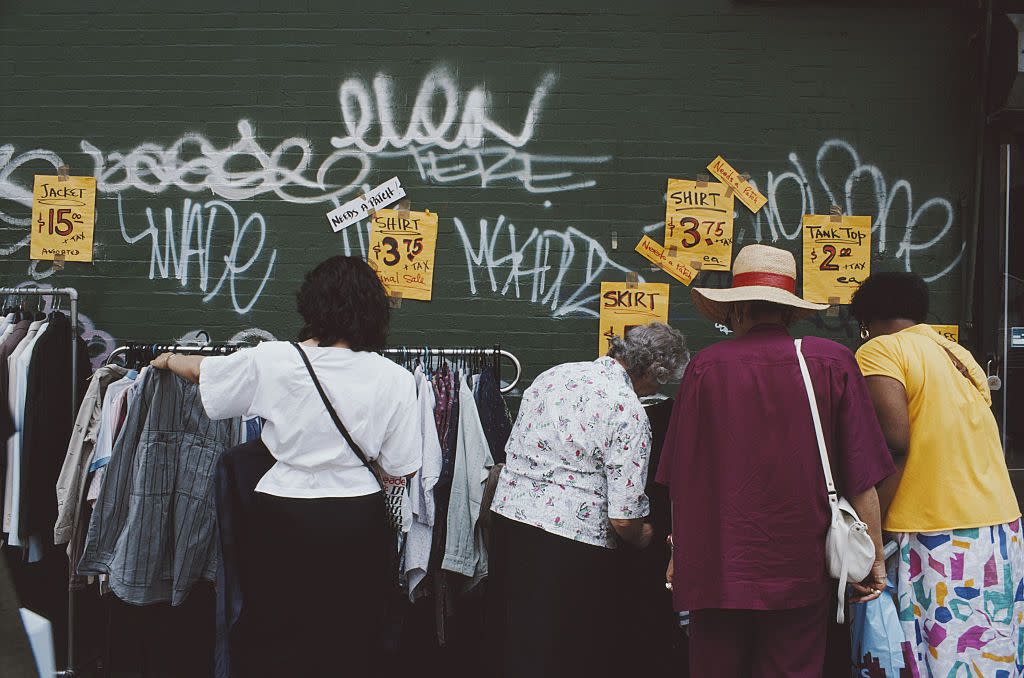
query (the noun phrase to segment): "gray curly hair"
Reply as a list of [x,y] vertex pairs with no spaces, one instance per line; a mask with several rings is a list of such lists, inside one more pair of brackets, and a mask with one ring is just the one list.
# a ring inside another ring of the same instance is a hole
[[632,327],[625,334],[624,339],[617,336],[611,339],[608,356],[621,361],[632,378],[637,379],[650,375],[660,384],[679,381],[690,357],[684,335],[677,330],[663,323],[655,322],[645,325]]

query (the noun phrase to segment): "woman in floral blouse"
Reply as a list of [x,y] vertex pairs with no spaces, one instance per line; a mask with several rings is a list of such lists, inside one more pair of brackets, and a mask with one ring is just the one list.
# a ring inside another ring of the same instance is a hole
[[655,393],[662,385],[679,379],[689,357],[683,334],[659,322],[631,329],[623,339],[613,338],[609,354],[593,362],[560,364],[539,376],[525,393],[507,448],[507,462],[496,491],[492,511],[504,517],[507,549],[505,675],[509,678],[597,675],[602,662],[600,649],[582,650],[597,639],[591,631],[608,627],[601,620],[608,606],[600,591],[609,585],[610,551],[622,542],[636,548],[645,548],[651,540],[651,526],[643,520],[649,511],[645,488],[651,439],[649,421],[638,397]]

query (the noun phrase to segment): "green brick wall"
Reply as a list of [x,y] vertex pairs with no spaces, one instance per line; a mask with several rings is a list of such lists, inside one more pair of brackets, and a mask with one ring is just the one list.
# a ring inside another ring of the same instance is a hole
[[[596,298],[601,280],[621,280],[632,270],[648,280],[670,282],[632,250],[644,232],[659,240],[667,177],[691,178],[719,153],[751,176],[770,201],[756,218],[737,202],[736,244],[773,243],[799,253],[799,217],[806,211],[826,212],[832,201],[874,218],[874,270],[913,270],[931,280],[935,322],[955,323],[960,305],[962,234],[973,182],[973,63],[968,24],[952,10],[887,8],[883,4],[678,2],[561,6],[513,3],[505,10],[483,3],[343,3],[308,0],[117,2],[100,11],[82,2],[0,4],[0,277],[4,284],[72,285],[80,289],[96,355],[126,340],[169,341],[203,330],[215,341],[257,335],[291,338],[297,326],[292,297],[303,272],[330,253],[362,253],[366,240],[357,226],[335,235],[323,217],[334,205],[397,174],[417,207],[441,215],[433,302],[406,302],[395,312],[393,344],[502,345],[522,358],[529,378],[556,362],[594,357],[597,344]],[[33,174],[52,172],[62,162],[99,180],[95,264],[70,264],[61,273],[29,262],[27,240]],[[671,320],[698,349],[725,336],[695,312],[686,287],[672,282]],[[845,312],[797,328],[853,343],[857,330]],[[723,286],[727,275],[704,273],[702,281]],[[382,139],[381,121],[395,131]]]

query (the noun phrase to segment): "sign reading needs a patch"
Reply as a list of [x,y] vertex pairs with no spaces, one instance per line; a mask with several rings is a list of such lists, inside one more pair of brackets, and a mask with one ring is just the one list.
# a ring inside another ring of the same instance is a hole
[[669,284],[663,283],[601,282],[599,333],[599,356],[607,355],[610,339],[616,336],[622,337],[632,327],[658,321],[668,323]]
[[767,202],[767,198],[756,189],[748,180],[744,178],[720,156],[719,156],[706,167],[712,174],[732,189],[740,200],[754,213],[758,212]]
[[431,297],[438,224],[438,215],[430,212],[411,212],[386,209],[377,212],[371,221],[371,234],[368,253],[368,262],[378,274],[389,294],[403,298],[429,301]]
[[683,258],[679,256],[673,257],[668,256],[665,247],[645,235],[634,250],[659,267],[678,281],[688,285],[692,283],[698,272],[686,264]]
[[731,266],[733,244],[734,196],[725,184],[714,182],[698,182],[690,180],[668,179],[665,225],[665,247],[671,255],[678,256],[688,265],[693,266],[693,262],[699,262],[701,270],[729,271]]
[[398,177],[394,177],[375,188],[365,195],[349,201],[328,213],[327,218],[334,232],[339,232],[345,228],[369,216],[371,212],[379,208],[383,208],[403,198],[406,194],[400,183]]
[[803,298],[810,302],[832,304],[849,304],[853,294],[859,286],[870,274],[871,217],[865,216],[843,216],[841,221],[833,221],[834,217],[827,215],[803,215]]
[[959,342],[959,330],[958,325],[930,325],[939,334],[953,342]]
[[96,182],[94,177],[71,176],[62,181],[58,176],[36,175],[34,182],[30,246],[30,258],[36,260],[49,260],[62,259],[68,261],[93,262],[93,248],[95,216]]

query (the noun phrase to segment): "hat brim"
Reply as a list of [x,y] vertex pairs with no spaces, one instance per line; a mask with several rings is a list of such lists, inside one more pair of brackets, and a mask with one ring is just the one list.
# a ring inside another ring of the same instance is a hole
[[802,319],[829,308],[829,304],[820,304],[807,301],[783,289],[769,286],[747,286],[743,287],[718,289],[712,288],[694,288],[690,293],[695,306],[703,315],[715,322],[725,324],[727,320],[729,305],[736,302],[763,301],[794,308],[794,320]]

